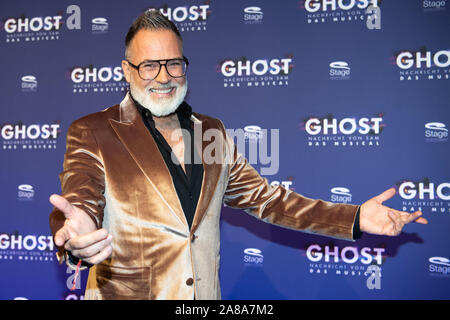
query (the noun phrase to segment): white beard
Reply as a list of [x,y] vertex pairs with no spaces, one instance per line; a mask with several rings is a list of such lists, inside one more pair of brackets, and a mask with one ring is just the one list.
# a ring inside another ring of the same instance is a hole
[[152,86],[148,86],[143,90],[136,88],[130,81],[130,91],[133,98],[145,108],[149,110],[154,116],[161,117],[166,116],[176,111],[180,104],[183,102],[187,92],[187,79],[181,87],[178,83],[168,84],[162,84],[157,87],[160,89],[167,88],[172,86],[176,86],[176,92],[174,97],[170,98],[160,98],[152,99],[151,95],[149,91]]

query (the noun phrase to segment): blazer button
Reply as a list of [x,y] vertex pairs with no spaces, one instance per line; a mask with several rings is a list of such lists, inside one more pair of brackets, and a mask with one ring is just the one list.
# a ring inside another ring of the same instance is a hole
[[194,282],[193,278],[188,278],[186,281],[186,285],[191,286]]

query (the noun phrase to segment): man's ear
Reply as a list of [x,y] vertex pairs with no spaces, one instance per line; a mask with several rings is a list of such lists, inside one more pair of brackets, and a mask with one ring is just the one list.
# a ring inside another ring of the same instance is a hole
[[122,60],[121,66],[122,66],[123,73],[125,78],[128,83],[130,82],[131,75],[130,72],[130,67],[127,62],[126,60]]

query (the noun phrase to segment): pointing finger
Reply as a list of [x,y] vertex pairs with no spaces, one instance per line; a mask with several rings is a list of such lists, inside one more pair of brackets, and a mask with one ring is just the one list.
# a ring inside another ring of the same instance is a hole
[[69,229],[67,227],[63,227],[56,232],[54,238],[55,245],[59,247],[65,245],[63,244],[71,238],[71,234]]
[[63,212],[64,215],[66,219],[70,219],[71,218],[73,214],[75,209],[73,205],[63,197],[59,195],[55,194],[52,194],[49,199],[50,203],[53,205],[58,209]]

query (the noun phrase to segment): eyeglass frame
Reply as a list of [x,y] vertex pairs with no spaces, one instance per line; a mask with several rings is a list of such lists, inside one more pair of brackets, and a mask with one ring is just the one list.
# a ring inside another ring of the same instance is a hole
[[[173,78],[180,78],[185,76],[187,72],[189,64],[189,63],[188,59],[184,56],[181,58],[166,59],[154,60],[145,60],[140,63],[136,65],[132,63],[127,59],[125,61],[132,67],[138,71],[138,74],[141,79],[145,81],[148,81],[156,79],[160,73],[163,65],[166,69],[167,74]],[[151,79],[144,79],[140,74],[139,70],[141,65],[145,63],[149,63],[150,62],[158,62],[159,64],[159,69],[155,77]],[[167,63],[174,60],[183,60],[186,64],[186,69],[183,75],[179,76],[176,77],[171,75],[167,68]],[[161,61],[165,61],[165,64],[161,63]]]

